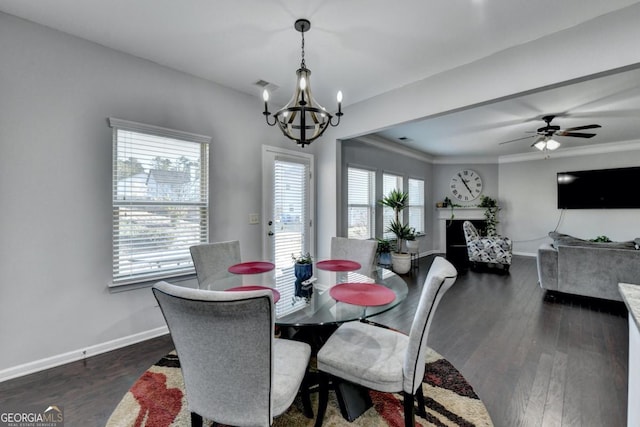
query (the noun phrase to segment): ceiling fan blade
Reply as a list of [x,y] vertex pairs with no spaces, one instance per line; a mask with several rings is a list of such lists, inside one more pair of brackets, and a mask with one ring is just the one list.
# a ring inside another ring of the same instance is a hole
[[591,138],[597,134],[589,133],[584,133],[572,132],[562,131],[560,132],[556,132],[555,135],[560,136],[574,137],[587,138]]
[[590,129],[601,128],[601,126],[597,124],[590,124],[592,125],[588,125],[575,127],[565,129],[562,131],[572,131]]
[[511,140],[505,141],[498,144],[498,145],[502,145],[505,144],[522,140],[531,138],[535,136],[536,135],[532,135],[530,136],[529,136],[518,138]]

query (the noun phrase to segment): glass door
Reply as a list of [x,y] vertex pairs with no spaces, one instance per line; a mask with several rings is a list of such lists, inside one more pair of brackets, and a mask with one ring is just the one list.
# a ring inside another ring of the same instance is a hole
[[265,234],[263,251],[265,258],[275,263],[276,288],[281,292],[281,302],[276,307],[276,314],[280,316],[296,310],[304,304],[304,300],[296,299],[291,287],[283,285],[294,281],[294,263],[291,256],[314,251],[313,212],[313,202],[314,198],[312,181],[313,171],[313,155],[266,146],[263,149],[263,221]]

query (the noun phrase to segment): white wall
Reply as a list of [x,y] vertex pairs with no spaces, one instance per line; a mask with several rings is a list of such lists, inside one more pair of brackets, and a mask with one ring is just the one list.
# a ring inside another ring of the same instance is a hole
[[[211,153],[211,240],[240,239],[244,259],[258,259],[261,255],[261,226],[248,225],[248,213],[261,212],[261,144],[291,146],[263,123],[260,100],[185,74],[4,14],[0,13],[0,203],[0,353],[0,378],[18,366],[70,352],[72,357],[83,349],[159,328],[165,324],[148,288],[112,294],[106,289],[111,277],[111,132],[106,120],[110,116],[212,136]],[[45,366],[44,364],[22,366],[17,371]]]
[[[572,157],[563,157],[551,155],[549,159],[499,164],[499,198],[503,209],[500,213],[500,231],[514,240],[514,253],[534,255],[542,242],[552,241],[546,236],[558,226],[557,231],[586,239],[590,239],[604,234],[614,241],[632,240],[640,236],[640,209],[613,209],[565,210],[561,217],[562,210],[557,210],[557,189],[556,172],[636,166],[640,165],[640,149],[604,154],[581,155]],[[639,191],[630,185],[628,191]]]

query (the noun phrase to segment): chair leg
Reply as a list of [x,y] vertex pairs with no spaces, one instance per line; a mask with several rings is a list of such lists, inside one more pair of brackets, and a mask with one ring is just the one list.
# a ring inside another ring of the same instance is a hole
[[316,417],[315,427],[319,427],[322,425],[325,413],[327,408],[328,402],[329,384],[327,375],[319,371],[319,400],[318,409]]
[[425,418],[426,418],[426,409],[425,400],[422,388],[422,386],[420,386],[417,391],[416,394],[416,398],[418,406],[417,412],[416,412],[420,417]]
[[203,425],[203,417],[198,414],[194,412],[191,412],[191,426],[194,427],[202,427]]
[[304,410],[304,414],[307,418],[312,419],[314,415],[311,403],[310,393],[310,389],[309,372],[307,371],[303,379],[300,390],[301,398]]
[[403,390],[404,410],[405,427],[415,427],[415,422],[414,401],[414,395]]

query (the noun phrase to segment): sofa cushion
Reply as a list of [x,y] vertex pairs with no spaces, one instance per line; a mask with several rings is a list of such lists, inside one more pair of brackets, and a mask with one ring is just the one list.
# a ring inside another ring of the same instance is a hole
[[616,249],[624,249],[635,250],[640,247],[640,237],[634,241],[620,242],[594,242],[578,238],[565,234],[554,232],[550,232],[549,237],[553,239],[553,247],[557,249],[560,246],[570,246],[593,247]]

